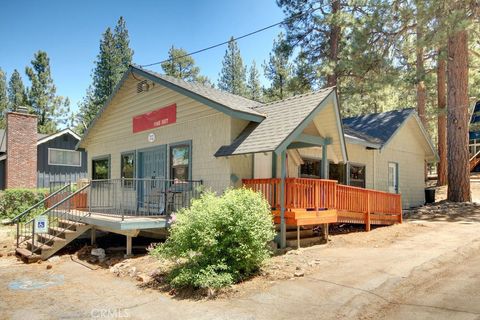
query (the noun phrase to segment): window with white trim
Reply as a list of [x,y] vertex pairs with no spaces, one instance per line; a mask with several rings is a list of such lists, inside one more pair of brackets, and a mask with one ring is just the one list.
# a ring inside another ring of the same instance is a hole
[[79,151],[64,149],[60,149],[48,148],[48,164],[55,166],[70,166],[81,167],[81,152]]

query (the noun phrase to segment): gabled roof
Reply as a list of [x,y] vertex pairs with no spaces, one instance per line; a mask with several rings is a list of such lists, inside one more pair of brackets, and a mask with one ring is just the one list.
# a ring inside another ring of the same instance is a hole
[[352,138],[359,140],[363,140],[366,144],[370,144],[373,147],[383,147],[392,137],[395,133],[410,116],[415,113],[415,110],[411,108],[391,111],[380,113],[376,113],[353,117],[343,119],[343,123],[345,134],[351,136],[346,138],[353,142]]
[[[39,145],[46,142],[56,138],[64,134],[70,134],[75,138],[80,141],[80,136],[78,135],[70,129],[66,128],[53,134],[47,134],[37,133],[37,145]],[[0,153],[5,153],[6,151],[6,143],[7,141],[4,129],[0,129]]]
[[216,152],[215,157],[224,156],[263,152],[268,152],[275,151],[294,131],[307,117],[315,111],[330,94],[335,94],[335,88],[331,87],[318,91],[296,96],[283,100],[255,107],[256,110],[267,116],[261,123],[250,123],[236,139],[229,145],[223,146]]
[[[104,104],[92,122],[83,135],[82,140],[84,140],[97,120],[108,106],[113,98],[126,80],[130,74],[136,74],[168,88],[179,93],[189,97],[212,108],[225,113],[233,117],[255,122],[261,122],[266,116],[252,108],[261,104],[260,103],[249,99],[200,84],[186,81],[169,76],[160,74],[134,65],[130,65],[129,69],[125,72],[122,78],[108,99]],[[77,149],[80,145],[81,141],[77,145]]]

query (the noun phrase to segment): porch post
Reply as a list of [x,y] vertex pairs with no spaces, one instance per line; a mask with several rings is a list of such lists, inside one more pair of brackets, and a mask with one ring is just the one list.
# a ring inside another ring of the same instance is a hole
[[322,146],[322,151],[321,174],[321,178],[324,179],[329,179],[329,164],[327,150],[327,145],[325,142]]
[[280,192],[280,211],[281,215],[280,234],[280,248],[285,248],[286,246],[286,234],[285,211],[285,190],[286,168],[286,150],[281,151],[281,169]]
[[125,257],[131,257],[132,255],[132,236],[128,235],[126,237],[126,253]]

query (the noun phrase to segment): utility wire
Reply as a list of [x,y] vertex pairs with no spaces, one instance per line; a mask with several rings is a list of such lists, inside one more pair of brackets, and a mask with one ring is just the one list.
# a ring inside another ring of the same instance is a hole
[[[290,20],[301,17],[302,16],[307,14],[309,12],[305,12],[305,13],[298,14],[271,25],[262,28],[235,38],[232,40],[235,41],[248,37],[279,25],[287,23]],[[207,47],[181,56],[176,58],[177,59],[178,59],[190,56],[209,50],[222,46],[229,43],[232,39],[230,39],[230,40]],[[148,67],[156,65],[173,60],[174,59],[167,59],[165,60],[153,63],[142,65],[140,66],[143,67]]]

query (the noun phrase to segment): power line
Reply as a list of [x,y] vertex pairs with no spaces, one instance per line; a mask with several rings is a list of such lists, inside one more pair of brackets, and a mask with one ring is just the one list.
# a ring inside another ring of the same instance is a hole
[[[235,38],[234,37],[232,41],[236,41],[250,36],[264,31],[266,30],[285,23],[293,19],[298,18],[308,13],[309,12],[304,12],[306,13],[298,14],[296,15],[276,23],[254,31]],[[190,56],[209,50],[222,46],[229,43],[232,39],[230,39],[230,40],[207,47],[181,56],[176,58],[177,59],[178,59]],[[140,66],[143,67],[148,67],[156,65],[173,60],[174,59],[168,59],[157,62],[143,65]]]

